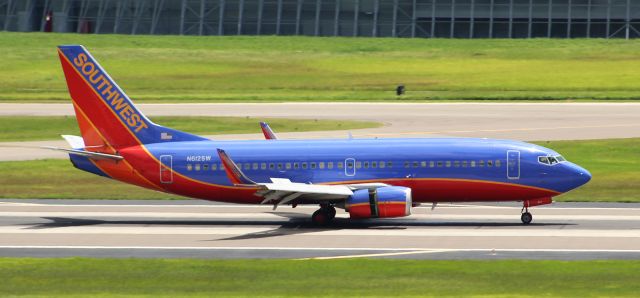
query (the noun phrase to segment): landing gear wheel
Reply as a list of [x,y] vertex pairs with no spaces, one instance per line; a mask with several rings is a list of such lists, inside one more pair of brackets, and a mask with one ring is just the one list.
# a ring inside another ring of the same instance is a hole
[[326,206],[326,210],[330,220],[334,219],[336,214],[336,210],[335,207],[331,206],[328,206],[327,208]]
[[316,211],[312,214],[312,222],[316,225],[322,226],[327,225],[330,221],[331,219],[329,215],[330,215],[325,208],[321,208]]
[[522,223],[526,225],[530,224],[532,220],[532,216],[531,213],[527,212],[523,212],[525,213],[522,213],[521,218]]

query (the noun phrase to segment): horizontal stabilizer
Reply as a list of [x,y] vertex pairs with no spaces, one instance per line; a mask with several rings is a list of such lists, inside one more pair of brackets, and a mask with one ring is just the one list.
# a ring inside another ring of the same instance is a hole
[[123,157],[119,155],[115,155],[103,153],[87,151],[78,149],[72,149],[62,148],[47,146],[43,146],[40,148],[66,152],[66,153],[87,157],[91,159],[100,160],[111,160],[118,161],[123,159]]

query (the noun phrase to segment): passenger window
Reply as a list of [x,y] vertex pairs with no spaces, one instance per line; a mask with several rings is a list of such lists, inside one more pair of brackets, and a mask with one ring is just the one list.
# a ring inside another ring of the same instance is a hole
[[318,165],[319,169],[324,169],[325,167],[325,163],[323,162],[319,162]]
[[429,163],[429,167],[432,168],[434,168],[435,163],[433,162],[435,161],[430,161]]
[[187,164],[187,170],[190,171],[192,170],[192,164]]
[[470,165],[473,169],[476,165],[476,162],[475,161],[471,161],[470,164]]
[[203,166],[203,170],[206,171],[209,169],[209,165],[208,164],[204,164]]
[[362,162],[357,161],[356,164],[356,169],[358,169],[362,168]]
[[415,168],[419,167],[419,162],[415,161],[413,163],[413,168]]
[[380,168],[385,168],[385,162],[384,161],[381,161],[379,162]]
[[305,162],[301,164],[302,168],[303,169],[307,169],[307,163]]
[[349,161],[348,163],[347,161],[347,167],[348,169],[352,169],[354,166],[353,162]]
[[437,163],[437,167],[439,168],[443,167],[443,162],[442,161],[438,161]]
[[199,164],[195,164],[195,171],[200,171],[201,167],[201,165]]
[[386,166],[388,167],[386,168],[392,168],[393,163],[391,162],[387,162]]
[[274,170],[275,168],[275,164],[273,163],[269,163],[269,168],[270,170]]
[[211,168],[213,171],[217,170],[217,163],[216,165],[215,163],[211,165]]
[[291,169],[291,163],[286,163],[285,167],[287,170]]
[[454,167],[456,168],[460,167],[460,161],[454,161]]
[[501,161],[500,160],[496,160],[495,162],[495,166],[498,167],[502,166],[501,165]]
[[333,162],[328,162],[327,165],[328,170],[329,169],[333,169]]
[[316,169],[316,164],[317,163],[314,162],[310,163],[311,170],[312,169]]
[[297,169],[295,170],[299,169],[299,162],[298,164],[297,162],[293,164],[294,168],[295,169]]
[[493,165],[493,161],[492,160],[488,160],[487,163],[487,167],[492,167]]
[[410,167],[410,163],[408,162],[404,162],[404,166],[405,168],[409,168]]
[[253,163],[252,166],[253,171],[254,170],[258,170],[259,166],[258,163]]
[[251,166],[251,164],[250,163],[246,163],[245,162],[244,167],[245,170],[249,170]]
[[427,162],[426,161],[422,161],[421,163],[421,167],[424,168],[428,167],[427,166]]
[[479,168],[480,167],[484,167],[484,160],[480,160],[478,163]]
[[219,169],[220,171],[224,171],[225,169],[224,165],[222,164],[220,164]]
[[371,167],[373,168],[377,168],[377,163],[378,162],[374,161],[372,162],[371,163]]
[[451,167],[451,161],[446,161],[446,163],[445,164],[447,168]]
[[238,163],[236,164],[239,169],[242,169],[242,163]]
[[283,164],[282,163],[279,163],[277,164],[278,170],[283,170]]
[[265,163],[261,163],[261,166],[260,166],[262,170],[266,170],[267,166],[267,164]]
[[369,163],[370,162],[366,161],[364,163],[364,168],[367,169],[369,168]]
[[465,161],[462,161],[462,166],[463,168],[467,168],[468,167],[468,163],[465,159]]

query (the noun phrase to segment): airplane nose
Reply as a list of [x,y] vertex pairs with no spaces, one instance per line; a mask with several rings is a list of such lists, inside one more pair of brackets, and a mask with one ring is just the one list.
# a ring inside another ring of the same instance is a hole
[[591,173],[587,170],[577,165],[573,164],[572,163],[572,168],[574,175],[573,174],[574,184],[574,188],[576,188],[585,184],[590,181],[592,177]]

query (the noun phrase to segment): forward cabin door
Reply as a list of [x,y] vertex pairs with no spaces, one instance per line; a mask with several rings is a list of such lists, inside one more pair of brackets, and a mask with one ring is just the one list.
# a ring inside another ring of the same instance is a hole
[[160,167],[159,171],[160,177],[160,182],[164,184],[171,184],[173,181],[172,160],[172,155],[161,155],[160,158]]
[[520,151],[514,150],[511,150],[507,151],[507,175],[508,179],[519,179],[520,177]]

